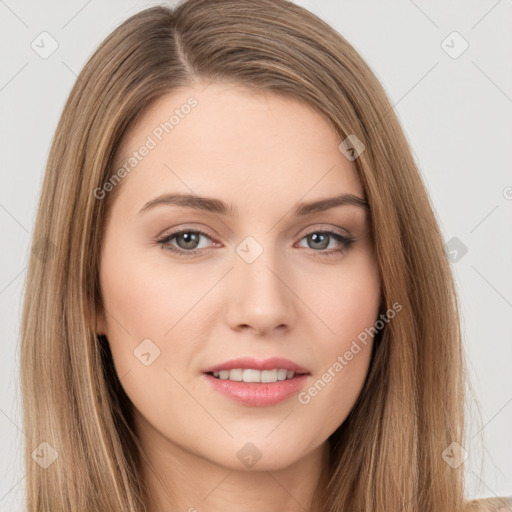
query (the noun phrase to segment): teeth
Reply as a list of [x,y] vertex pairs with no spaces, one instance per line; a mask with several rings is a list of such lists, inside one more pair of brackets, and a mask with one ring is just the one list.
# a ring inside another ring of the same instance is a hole
[[277,370],[277,379],[280,380],[285,380],[287,377],[287,370],[285,369],[281,369]]
[[261,371],[261,382],[267,383],[276,382],[277,380],[277,369],[273,369],[275,370],[265,370]]
[[262,372],[252,369],[244,369],[243,372],[243,381],[246,382],[261,382],[261,376]]
[[234,381],[242,381],[243,379],[243,373],[242,369],[234,369],[232,370],[224,372],[228,374],[227,379]]
[[240,369],[214,371],[213,376],[223,380],[240,381],[251,383],[273,383],[275,382],[293,378],[296,372],[282,369],[265,370],[261,371],[254,369]]

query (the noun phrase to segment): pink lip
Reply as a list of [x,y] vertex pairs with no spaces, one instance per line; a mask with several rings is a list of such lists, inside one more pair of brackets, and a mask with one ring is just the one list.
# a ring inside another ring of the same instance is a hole
[[304,385],[310,374],[295,375],[292,379],[270,383],[248,383],[216,378],[208,374],[203,374],[203,376],[214,389],[224,395],[242,404],[252,406],[269,406],[274,405],[288,398],[298,392]]
[[202,373],[210,373],[214,371],[228,370],[241,368],[244,369],[268,370],[277,369],[286,369],[300,374],[309,373],[308,370],[287,359],[278,357],[273,357],[263,360],[259,360],[253,357],[244,357],[235,359],[204,369]]
[[[253,357],[243,357],[222,363],[203,370],[203,378],[218,392],[242,404],[252,406],[271,406],[285,400],[296,393],[304,386],[309,374],[308,370],[289,360],[278,357],[273,357],[263,360],[259,360]],[[269,383],[246,383],[242,381],[231,381],[227,379],[219,379],[208,374],[217,371],[239,369],[237,368],[262,370],[283,369],[295,372],[295,376],[291,379]]]

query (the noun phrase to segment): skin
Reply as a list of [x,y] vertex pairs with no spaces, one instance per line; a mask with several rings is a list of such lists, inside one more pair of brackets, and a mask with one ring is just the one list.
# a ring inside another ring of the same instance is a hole
[[[240,356],[285,357],[308,369],[307,389],[350,348],[352,341],[379,318],[380,282],[366,211],[350,204],[299,218],[289,213],[298,202],[313,201],[348,192],[364,199],[364,191],[352,163],[338,149],[341,139],[319,114],[306,105],[289,97],[249,92],[237,86],[217,83],[197,85],[168,94],[149,109],[123,140],[119,162],[124,162],[171,113],[193,95],[199,103],[122,181],[106,224],[102,249],[100,280],[105,309],[98,318],[97,333],[107,335],[118,375],[134,407],[135,429],[156,473],[143,466],[153,512],[171,510],[164,486],[172,492],[179,510],[238,511],[254,511],[254,507],[271,512],[312,510],[313,492],[326,483],[319,476],[327,463],[327,438],[342,424],[358,398],[367,374],[371,352],[371,340],[307,405],[299,402],[296,395],[271,407],[242,405],[214,391],[203,378],[202,369]],[[217,198],[235,205],[239,215],[232,217],[171,205],[160,205],[139,214],[144,204],[165,192],[179,192]],[[179,228],[206,232],[194,246],[181,235],[166,244],[187,251],[198,248],[200,255],[182,256],[172,253],[154,241]],[[160,355],[147,367],[133,354],[139,344],[148,337],[160,349]],[[241,258],[235,248],[249,235],[264,249],[252,264]],[[356,239],[345,252],[333,252],[344,246],[333,237],[313,242],[307,235],[328,230]],[[251,468],[244,465],[236,454],[249,442],[256,446],[262,456]]]

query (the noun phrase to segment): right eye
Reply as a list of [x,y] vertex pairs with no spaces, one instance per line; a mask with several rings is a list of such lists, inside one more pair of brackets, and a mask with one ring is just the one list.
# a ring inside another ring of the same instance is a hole
[[[157,241],[163,248],[173,253],[186,256],[194,255],[200,252],[205,247],[198,248],[201,237],[204,237],[211,240],[208,234],[198,230],[187,229],[174,232],[166,235]],[[178,246],[170,244],[175,240]]]

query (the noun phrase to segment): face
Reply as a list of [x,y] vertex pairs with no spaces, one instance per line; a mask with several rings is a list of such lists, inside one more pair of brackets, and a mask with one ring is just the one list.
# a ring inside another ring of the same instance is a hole
[[311,204],[347,194],[363,199],[365,194],[352,163],[338,149],[341,140],[320,114],[296,100],[271,94],[257,94],[224,84],[201,85],[174,92],[153,105],[126,136],[118,160],[122,180],[105,227],[100,270],[101,289],[105,308],[98,320],[97,333],[107,335],[117,373],[133,406],[138,433],[165,449],[179,449],[225,467],[235,469],[250,468],[250,459],[258,458],[257,469],[282,469],[320,448],[346,418],[361,391],[369,368],[371,337],[356,350],[353,341],[379,318],[380,282],[372,244],[368,213],[361,205],[344,203],[324,210]]

